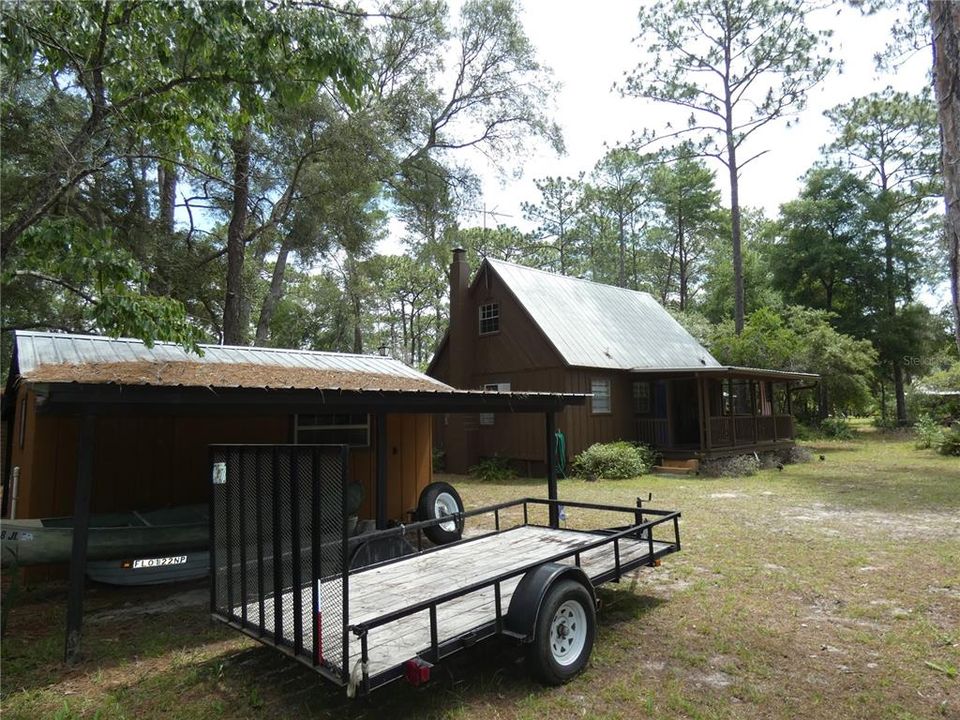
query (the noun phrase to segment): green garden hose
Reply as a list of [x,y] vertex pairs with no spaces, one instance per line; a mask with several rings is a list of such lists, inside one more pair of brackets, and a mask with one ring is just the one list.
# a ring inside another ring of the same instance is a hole
[[566,477],[565,473],[566,465],[566,448],[565,437],[562,431],[558,430],[555,433],[556,467],[556,472],[559,477]]

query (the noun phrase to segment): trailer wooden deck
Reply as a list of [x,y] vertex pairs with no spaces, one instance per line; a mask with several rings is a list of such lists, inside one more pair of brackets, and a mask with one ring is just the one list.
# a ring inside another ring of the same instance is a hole
[[[597,533],[523,525],[494,534],[352,573],[349,578],[349,625],[356,625],[440,596],[451,591],[502,575],[565,552],[572,553],[565,563],[573,565],[576,549],[598,540]],[[425,610],[370,630],[368,637],[369,657],[368,672],[371,677],[395,667],[432,647],[429,611]],[[439,644],[460,637],[496,620],[494,586],[482,589],[437,606],[437,627]],[[613,542],[583,552],[580,558],[581,568],[594,582],[615,571],[616,563]],[[618,541],[621,568],[637,567],[650,561],[650,543],[645,540],[622,538]],[[336,637],[339,646],[342,618],[334,613],[322,619],[324,637]],[[501,607],[505,615],[521,575],[501,583]],[[283,625],[292,626],[293,603],[291,590],[282,596]],[[360,642],[350,635],[350,671],[359,672]],[[266,630],[273,633],[273,597],[264,599]],[[307,583],[302,590],[302,608],[312,607],[312,587]],[[654,541],[654,554],[668,548],[671,544]],[[247,605],[247,614],[253,617],[260,606],[255,602]],[[239,616],[243,608],[237,605],[233,612]]]

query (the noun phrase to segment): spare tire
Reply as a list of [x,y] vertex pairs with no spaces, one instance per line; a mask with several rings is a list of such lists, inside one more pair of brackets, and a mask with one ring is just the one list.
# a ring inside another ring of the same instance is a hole
[[[449,484],[445,482],[435,482],[426,486],[421,493],[418,504],[417,518],[421,521],[437,519],[458,513],[462,513],[464,509],[463,503],[457,491]],[[458,517],[423,529],[425,534],[434,544],[444,544],[455,542],[461,538],[463,527],[463,519]]]

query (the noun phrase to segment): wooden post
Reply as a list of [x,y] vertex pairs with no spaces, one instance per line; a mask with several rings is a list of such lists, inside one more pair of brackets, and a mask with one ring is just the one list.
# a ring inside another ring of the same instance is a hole
[[756,406],[756,392],[757,390],[756,383],[752,378],[748,381],[750,384],[750,391],[751,413],[753,417],[753,442],[755,446],[759,441],[759,437],[757,417]]
[[730,404],[730,415],[731,447],[736,447],[737,443],[736,430],[736,417],[733,388],[733,382],[732,378],[727,378],[728,383]]
[[710,446],[710,430],[709,399],[707,395],[707,389],[705,380],[701,376],[695,375],[698,399],[698,407],[700,414],[701,421],[700,448],[701,453],[705,450],[709,450]]
[[[558,500],[558,490],[556,470],[556,442],[555,438],[556,424],[554,412],[546,412],[546,450],[548,498],[552,500]],[[556,504],[551,504],[549,511],[549,523],[552,528],[559,528],[559,509]]]
[[379,530],[386,529],[387,523],[387,425],[385,412],[375,414],[377,444],[376,461],[376,525]]
[[66,623],[66,634],[64,660],[69,664],[76,662],[79,658],[83,613],[83,600],[93,475],[95,428],[96,416],[89,410],[81,419],[78,443],[78,456],[74,503],[72,549],[69,573],[69,588]]

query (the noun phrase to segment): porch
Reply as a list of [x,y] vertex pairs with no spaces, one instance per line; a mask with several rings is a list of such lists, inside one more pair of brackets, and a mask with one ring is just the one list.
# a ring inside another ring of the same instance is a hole
[[732,367],[712,367],[686,370],[635,370],[632,384],[635,433],[637,441],[651,446],[665,458],[697,458],[780,449],[793,444],[795,435],[792,402],[792,392],[812,387],[817,375]]

